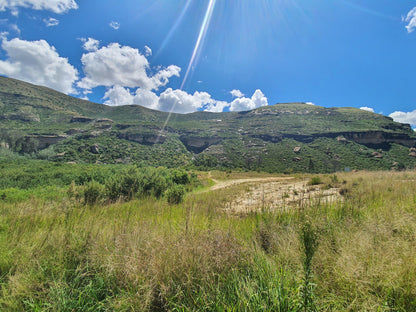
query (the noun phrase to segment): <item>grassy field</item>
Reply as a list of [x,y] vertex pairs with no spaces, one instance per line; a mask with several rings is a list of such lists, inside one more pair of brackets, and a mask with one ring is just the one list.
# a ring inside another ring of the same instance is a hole
[[[222,208],[249,188],[243,184],[212,191],[208,189],[213,180],[268,177],[272,175],[222,172],[200,173],[200,185],[189,189],[185,199],[180,204],[170,204],[165,196],[139,196],[129,200],[110,201],[103,199],[92,204],[86,204],[83,197],[74,197],[67,182],[55,187],[55,197],[46,196],[45,192],[31,193],[34,187],[24,190],[30,194],[14,200],[0,199],[0,311],[416,311],[416,171],[402,172],[359,172],[301,176],[295,178],[311,180],[310,187],[319,188],[337,187],[342,195],[338,201],[329,203],[316,201],[282,210],[259,207],[258,212],[228,215]],[[3,168],[2,172],[13,174],[11,168]],[[83,185],[72,185],[76,191]],[[23,191],[15,184],[15,192]]]

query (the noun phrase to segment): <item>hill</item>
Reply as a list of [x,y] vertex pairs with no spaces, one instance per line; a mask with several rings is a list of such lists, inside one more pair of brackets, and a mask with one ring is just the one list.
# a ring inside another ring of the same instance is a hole
[[19,153],[59,162],[108,163],[119,163],[173,167],[178,166],[188,166],[203,169],[218,168],[236,168],[276,172],[333,172],[348,167],[352,169],[391,169],[414,168],[416,163],[416,135],[409,125],[395,122],[388,117],[354,108],[327,108],[301,103],[278,104],[259,108],[251,111],[220,113],[197,112],[189,114],[172,114],[168,121],[168,113],[151,110],[137,105],[120,106],[116,107],[98,104],[68,96],[53,90],[0,76],[0,145]]

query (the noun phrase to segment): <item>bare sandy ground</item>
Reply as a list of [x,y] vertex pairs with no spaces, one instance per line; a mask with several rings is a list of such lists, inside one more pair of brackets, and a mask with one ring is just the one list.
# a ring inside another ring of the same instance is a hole
[[323,189],[321,185],[313,186],[308,185],[308,180],[297,180],[292,177],[273,177],[269,178],[251,178],[222,181],[212,180],[217,183],[209,189],[212,191],[235,186],[241,184],[247,184],[247,189],[236,196],[235,199],[227,203],[224,208],[228,212],[234,214],[247,213],[264,210],[281,210],[306,207],[318,203],[334,203],[342,200],[338,188]]

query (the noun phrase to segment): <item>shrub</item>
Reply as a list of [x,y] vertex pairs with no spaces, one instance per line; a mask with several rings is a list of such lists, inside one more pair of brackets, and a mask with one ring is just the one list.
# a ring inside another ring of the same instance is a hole
[[117,174],[110,178],[106,180],[105,185],[105,194],[109,199],[114,201],[122,197],[128,200],[132,199],[139,192],[140,188],[140,175],[136,168],[131,168],[128,170],[124,171],[119,174]]
[[161,169],[150,168],[146,168],[142,173],[140,181],[140,191],[142,195],[153,196],[157,198],[160,198],[169,186],[170,182],[169,184],[167,177],[167,173],[165,170]]
[[172,181],[177,184],[180,184],[185,185],[189,183],[190,183],[190,178],[187,172],[183,170],[173,170],[172,175]]
[[168,203],[173,204],[178,204],[182,202],[184,198],[185,192],[185,187],[182,185],[177,185],[175,184],[165,192],[165,195],[167,199]]
[[308,183],[308,185],[318,185],[322,183],[321,178],[319,177],[312,177],[312,178]]
[[92,205],[96,203],[101,199],[103,198],[105,193],[105,189],[104,186],[97,182],[93,180],[89,182],[84,186],[83,194],[84,196],[84,203],[90,205]]

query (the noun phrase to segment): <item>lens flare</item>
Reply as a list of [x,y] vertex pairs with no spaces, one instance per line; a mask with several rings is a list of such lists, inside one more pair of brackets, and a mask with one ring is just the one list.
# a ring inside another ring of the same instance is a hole
[[187,0],[187,1],[179,16],[176,20],[174,24],[170,30],[166,37],[163,41],[160,47],[155,55],[155,58],[157,58],[160,52],[166,47],[167,43],[168,43],[178,27],[181,23],[188,10],[189,7],[192,2],[192,0]]
[[[216,4],[216,0],[210,0],[203,20],[200,28],[198,37],[189,63],[179,90],[183,90],[184,87],[188,79],[190,73],[196,65],[208,30],[213,12]],[[161,131],[157,140],[158,141],[161,134],[165,129],[176,106],[176,101],[171,108]],[[191,1],[188,1],[183,11],[186,12],[188,6]]]
[[387,15],[375,10],[370,9],[358,4],[352,2],[348,0],[341,0],[343,3],[353,8],[362,12],[366,13],[383,18],[389,19],[392,20],[397,20],[397,18],[392,16]]
[[205,39],[210,23],[212,15],[216,2],[216,0],[210,0],[209,4],[202,23],[199,33],[198,38],[193,51],[192,56],[189,63],[183,80],[180,89],[182,90],[188,78],[190,72],[199,57],[201,48]]

